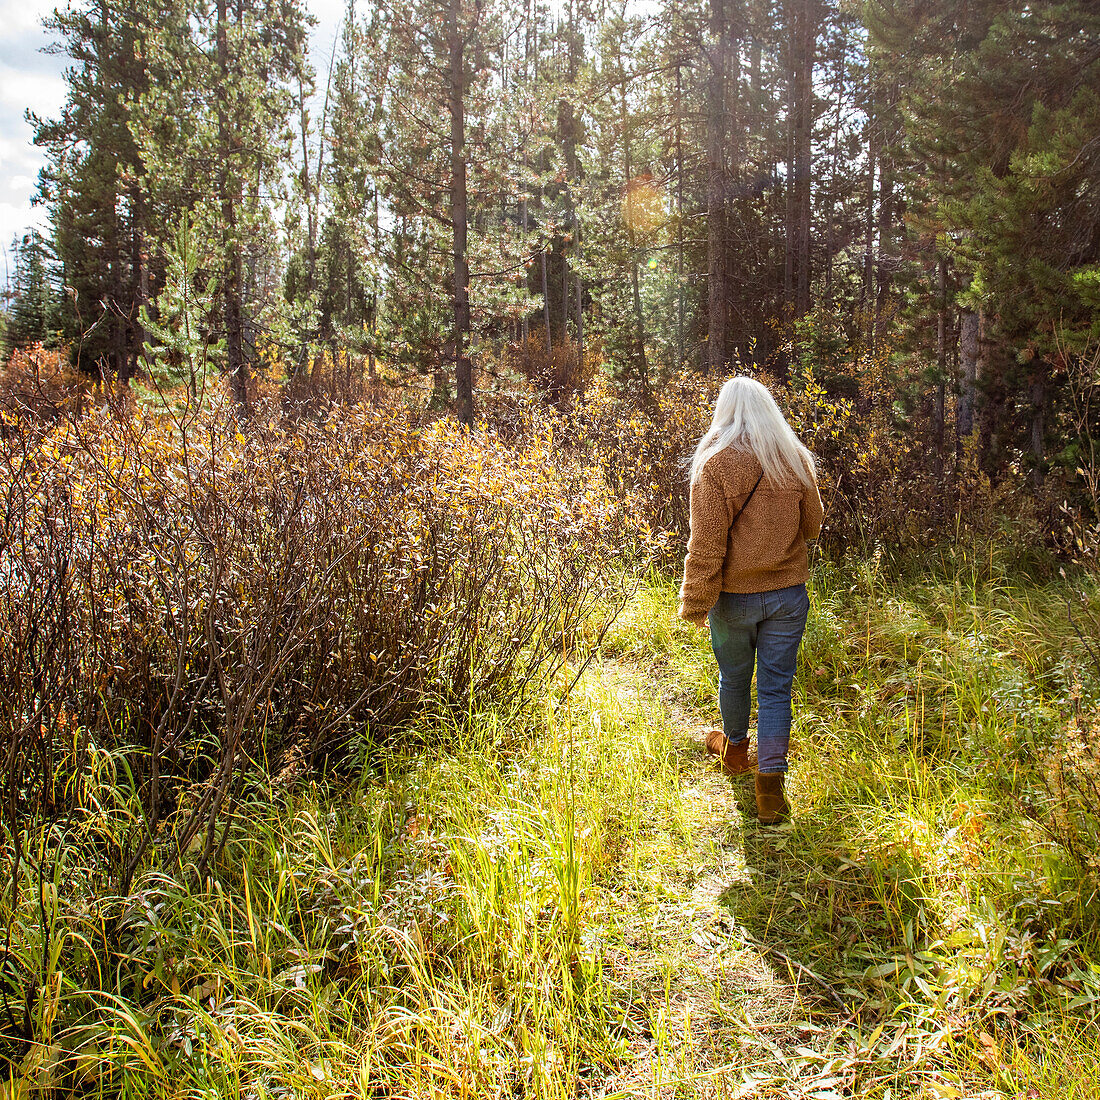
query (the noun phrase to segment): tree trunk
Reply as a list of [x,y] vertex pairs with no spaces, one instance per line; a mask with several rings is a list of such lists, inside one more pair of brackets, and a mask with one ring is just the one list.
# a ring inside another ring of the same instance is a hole
[[865,234],[863,276],[860,291],[860,310],[864,314],[862,321],[865,326],[867,347],[872,350],[874,345],[874,334],[872,302],[873,298],[875,209],[877,152],[875,106],[872,92],[868,107],[867,142],[867,185],[865,205]]
[[[580,166],[577,154],[577,143],[579,120],[567,95],[559,99],[558,115],[559,131],[566,175],[563,187],[565,206],[565,219],[570,228],[571,239],[568,249],[563,241],[562,252],[562,338],[567,341],[569,332],[569,319],[572,312],[572,295],[570,291],[570,268],[569,257],[577,255],[578,227],[573,188],[580,178]],[[567,55],[568,60],[567,79],[570,87],[575,86],[578,63],[574,0],[568,0]]]
[[896,148],[896,133],[893,126],[898,95],[896,83],[891,90],[887,106],[887,117],[892,130],[884,135],[883,146],[879,156],[880,166],[878,224],[878,252],[876,266],[876,287],[874,321],[874,332],[876,341],[882,330],[882,313],[889,293],[890,283],[890,265],[893,255],[892,241],[895,198],[894,193],[895,177],[893,155]]
[[130,324],[132,344],[128,365],[128,374],[133,374],[144,357],[145,328],[142,322],[142,308],[147,304],[148,286],[148,277],[144,245],[143,227],[144,211],[141,188],[134,182],[130,188],[131,234],[131,267]]
[[796,56],[798,51],[795,8],[799,0],[783,0],[783,22],[785,30],[782,49],[785,70],[787,107],[785,124],[784,251],[783,299],[785,307],[793,308],[795,295],[795,234],[796,214],[795,191],[795,133],[797,126]]
[[307,292],[311,294],[315,285],[317,232],[315,216],[316,210],[312,195],[308,131],[307,98],[302,78],[299,73],[298,86],[298,103],[302,157],[302,179],[307,220],[307,263],[306,284]]
[[824,263],[824,289],[827,296],[832,292],[834,257],[836,250],[835,225],[836,221],[837,185],[840,163],[840,137],[842,126],[842,109],[844,101],[846,67],[847,63],[847,37],[843,41],[837,68],[837,83],[833,93],[835,100],[835,113],[833,121],[833,141],[830,162],[830,172],[827,199],[827,218]]
[[684,360],[684,324],[685,312],[684,289],[684,170],[682,146],[682,80],[681,65],[678,60],[676,67],[675,128],[676,165],[677,177],[677,370],[683,369]]
[[227,0],[217,0],[216,50],[219,77],[218,100],[218,133],[219,155],[218,188],[224,232],[227,238],[223,277],[222,297],[226,339],[227,362],[231,388],[238,405],[239,415],[249,415],[246,367],[243,350],[243,331],[241,301],[241,270],[240,243],[237,239],[237,207],[233,150],[229,134],[227,96],[230,78],[227,42]]
[[942,485],[944,476],[945,456],[945,384],[947,372],[947,310],[946,259],[940,255],[937,266],[937,376],[933,410],[934,471],[937,482]]
[[541,251],[541,276],[543,300],[543,314],[547,356],[549,356],[553,346],[549,299],[549,285],[547,265],[547,248],[545,242]]
[[709,16],[711,37],[707,114],[707,230],[708,252],[708,368],[713,373],[725,372],[727,364],[727,320],[726,203],[725,154],[726,80],[729,64],[729,38],[724,0],[710,0]]
[[[531,46],[531,23],[530,0],[524,0],[524,13],[523,17],[524,37],[523,70],[522,81],[525,95],[529,87],[529,70]],[[520,214],[523,236],[523,249],[527,249],[529,245],[529,220],[527,187],[528,151],[524,142],[522,160],[522,177],[524,181],[524,191],[520,203]],[[530,332],[529,315],[525,313],[522,319],[521,328],[524,361],[528,362],[530,354],[529,341]],[[523,281],[524,286],[529,289],[528,278],[525,273]]]
[[794,171],[795,203],[797,215],[797,272],[795,288],[795,313],[800,317],[809,311],[811,276],[811,179],[813,112],[813,73],[816,51],[817,29],[816,0],[800,0],[798,7],[797,41],[799,49],[796,83],[797,107],[797,123],[795,131],[795,158]]
[[1029,385],[1029,396],[1031,408],[1030,425],[1030,443],[1035,464],[1033,472],[1033,481],[1037,487],[1042,485],[1044,476],[1045,454],[1045,423],[1046,379],[1039,369],[1045,364],[1040,360],[1034,364],[1037,369],[1032,375]]
[[[578,275],[575,282],[576,298],[577,360],[576,360],[578,373],[577,378],[578,383],[582,383],[584,376],[584,343],[583,294],[584,286],[583,277]],[[578,226],[577,248],[579,252],[580,244]]]
[[995,485],[1001,473],[1002,461],[1002,433],[1008,396],[1000,363],[991,369],[990,357],[993,350],[984,338],[984,316],[980,334],[980,348],[977,366],[977,376],[981,394],[979,428],[979,458],[982,468]]
[[[650,395],[644,319],[641,298],[635,232],[632,222],[628,219],[627,232],[630,255],[631,281],[635,320],[635,369],[643,400],[648,403]],[[625,83],[622,88],[620,104],[620,121],[623,139],[624,173],[628,188],[633,177],[632,167],[631,135],[628,124]]]
[[956,420],[957,447],[960,455],[965,441],[973,434],[975,402],[976,398],[981,325],[979,314],[966,309],[961,315],[959,338],[959,393]]
[[465,76],[464,41],[460,25],[461,0],[450,0],[447,12],[449,107],[451,123],[451,215],[453,235],[454,301],[453,337],[458,419],[463,425],[473,426],[473,410],[472,367],[468,352],[468,341],[470,330],[469,273],[467,254],[467,211],[468,205],[465,148],[465,117],[464,110]]

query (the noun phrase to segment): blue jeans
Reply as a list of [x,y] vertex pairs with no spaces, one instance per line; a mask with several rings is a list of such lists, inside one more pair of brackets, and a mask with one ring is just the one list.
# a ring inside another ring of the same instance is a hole
[[758,710],[757,723],[758,771],[766,773],[786,772],[792,714],[792,686],[797,660],[797,653],[807,620],[809,600],[805,583],[790,587],[763,593],[721,593],[708,618],[713,649],[719,668],[719,704],[725,736],[732,744],[742,741],[748,736],[751,690],[754,661],[756,666]]

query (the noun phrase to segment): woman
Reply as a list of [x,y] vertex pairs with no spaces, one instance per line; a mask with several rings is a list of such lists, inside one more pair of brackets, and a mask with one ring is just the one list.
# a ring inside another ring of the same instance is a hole
[[719,672],[719,705],[724,729],[707,730],[706,745],[730,774],[748,773],[750,690],[755,660],[758,698],[756,795],[758,820],[765,825],[779,824],[790,816],[784,786],[791,721],[791,692],[799,644],[805,627],[809,603],[806,586],[809,574],[806,540],[819,535],[823,514],[812,456],[792,430],[767,388],[749,377],[733,377],[720,390],[711,425],[693,456],[690,484],[690,536],[681,589],[679,616],[703,629],[708,625]]

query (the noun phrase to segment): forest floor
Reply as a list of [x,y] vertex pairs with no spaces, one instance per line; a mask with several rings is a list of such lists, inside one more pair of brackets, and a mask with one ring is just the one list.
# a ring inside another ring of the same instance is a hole
[[[675,619],[675,581],[653,576],[621,614],[572,694],[533,713],[428,717],[400,748],[366,747],[361,773],[327,782],[292,768],[245,799],[214,882],[200,890],[163,867],[148,870],[128,898],[59,910],[50,924],[55,972],[43,988],[43,1034],[0,1094],[293,1100],[341,1097],[746,1100],[1100,1098],[1100,918],[1095,792],[1097,681],[1066,612],[1067,583],[1023,584],[953,568],[938,579],[886,580],[868,562],[851,572],[818,565],[796,687],[789,826],[766,830],[756,825],[751,777],[727,778],[706,754],[699,730],[715,721],[716,673],[707,635]],[[109,966],[71,962],[111,919],[120,945]],[[1100,620],[1100,596],[1090,588],[1074,614],[1086,631]]]

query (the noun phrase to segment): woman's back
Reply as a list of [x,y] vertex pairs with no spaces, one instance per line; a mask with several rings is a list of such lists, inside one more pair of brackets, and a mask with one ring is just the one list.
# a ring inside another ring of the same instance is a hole
[[708,458],[697,481],[691,487],[691,531],[681,596],[681,617],[701,624],[720,591],[740,593],[770,591],[805,582],[809,576],[806,540],[819,534],[823,509],[815,484],[806,485],[792,477],[786,484],[775,485],[762,475],[762,466],[749,450],[729,446]]

